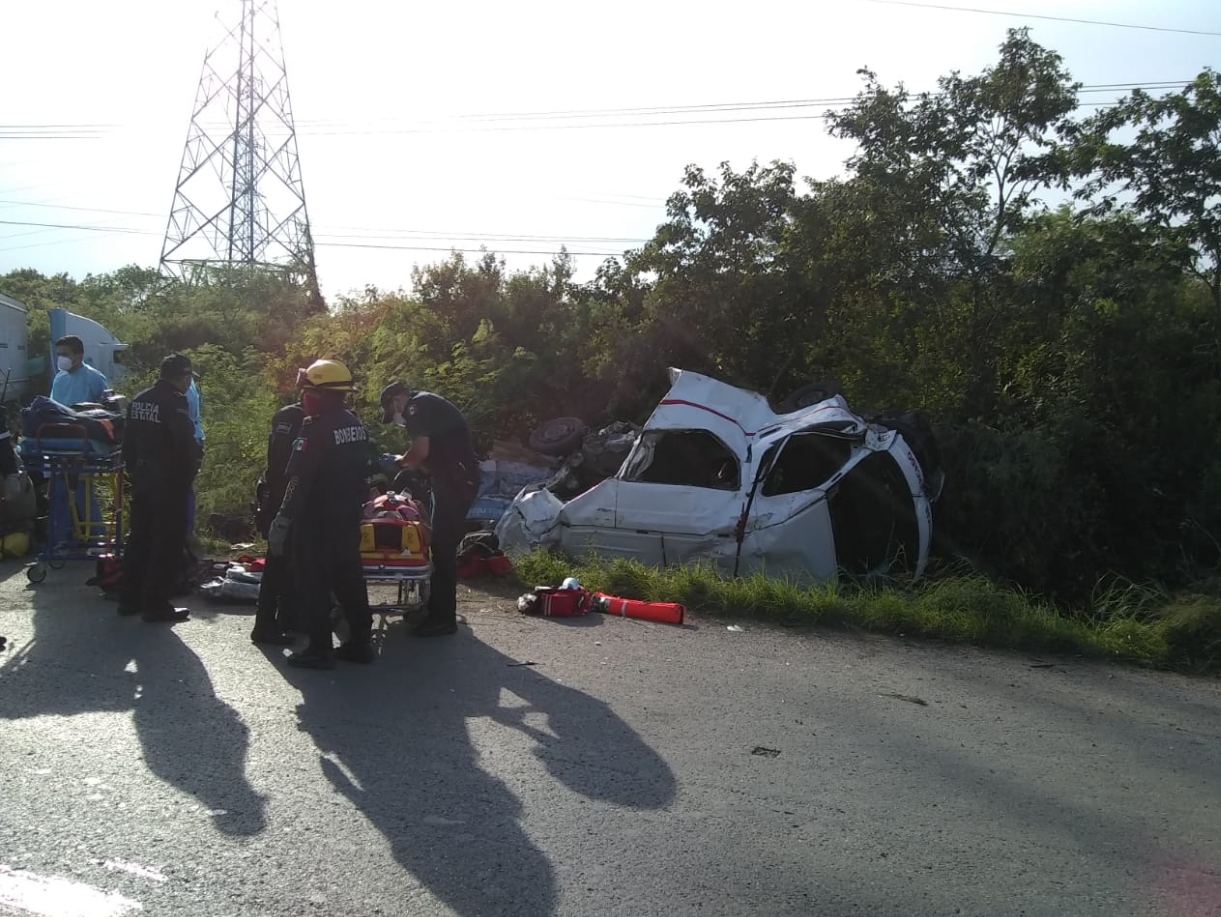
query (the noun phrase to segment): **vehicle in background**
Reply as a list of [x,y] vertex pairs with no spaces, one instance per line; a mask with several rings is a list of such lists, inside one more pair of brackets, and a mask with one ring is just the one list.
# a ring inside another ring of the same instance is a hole
[[55,341],[65,335],[76,335],[84,341],[84,361],[107,376],[112,389],[117,389],[127,377],[123,359],[127,346],[106,328],[90,318],[59,308],[49,310],[50,334],[49,353],[45,356],[31,354],[29,347],[28,308],[18,300],[0,293],[0,402],[24,404],[35,395],[48,392],[55,367]]

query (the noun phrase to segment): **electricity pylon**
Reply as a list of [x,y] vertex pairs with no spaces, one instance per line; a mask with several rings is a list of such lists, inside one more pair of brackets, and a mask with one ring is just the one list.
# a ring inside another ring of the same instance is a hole
[[304,286],[313,300],[320,301],[311,236],[275,0],[240,0],[241,19],[206,53],[161,254],[161,269],[184,279],[197,279],[217,268],[252,267],[285,273]]

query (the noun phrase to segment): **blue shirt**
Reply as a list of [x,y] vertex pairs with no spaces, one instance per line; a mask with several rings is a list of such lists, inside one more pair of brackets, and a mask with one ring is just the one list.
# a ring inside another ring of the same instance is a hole
[[205,438],[201,421],[201,395],[193,378],[186,393],[188,404],[189,413],[195,429],[195,439],[202,444]]
[[60,371],[54,376],[51,388],[50,396],[54,401],[67,406],[79,403],[99,403],[105,390],[109,389],[109,384],[104,374],[86,363],[82,364],[71,372]]

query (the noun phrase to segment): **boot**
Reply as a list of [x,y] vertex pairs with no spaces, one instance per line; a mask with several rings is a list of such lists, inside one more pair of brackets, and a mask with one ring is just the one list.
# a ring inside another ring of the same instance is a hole
[[320,669],[325,670],[335,668],[335,650],[323,647],[311,645],[302,651],[290,654],[286,660],[288,665],[299,668]]
[[185,608],[177,608],[167,601],[166,602],[144,607],[142,618],[144,622],[151,623],[165,622],[172,623],[177,623],[185,621],[189,618],[189,610]]
[[255,624],[250,636],[252,643],[261,645],[278,646],[288,646],[294,642],[294,636],[281,630],[277,626],[264,624],[256,620]]

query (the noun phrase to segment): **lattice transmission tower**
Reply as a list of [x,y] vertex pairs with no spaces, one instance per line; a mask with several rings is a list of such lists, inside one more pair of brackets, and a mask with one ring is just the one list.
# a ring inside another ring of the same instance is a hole
[[206,52],[161,254],[161,270],[188,280],[199,279],[215,268],[254,267],[285,273],[303,285],[314,300],[319,301],[314,254],[275,0],[240,0],[241,18]]

